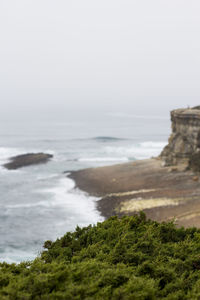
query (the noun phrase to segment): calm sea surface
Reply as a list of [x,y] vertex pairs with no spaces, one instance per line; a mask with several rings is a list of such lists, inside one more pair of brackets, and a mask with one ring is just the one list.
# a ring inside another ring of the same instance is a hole
[[15,262],[32,259],[40,253],[44,241],[48,239],[54,240],[66,232],[74,229],[76,225],[83,226],[103,220],[96,208],[96,198],[91,197],[79,190],[74,188],[74,182],[62,172],[85,168],[115,164],[147,158],[158,155],[166,143],[169,133],[170,122],[168,118],[133,116],[128,118],[119,115],[108,118],[102,121],[64,122],[8,122],[0,123],[0,165],[8,161],[9,157],[30,152],[45,152],[55,155],[52,161],[43,165],[31,166],[14,171],[5,170],[1,165],[0,170],[0,261]]

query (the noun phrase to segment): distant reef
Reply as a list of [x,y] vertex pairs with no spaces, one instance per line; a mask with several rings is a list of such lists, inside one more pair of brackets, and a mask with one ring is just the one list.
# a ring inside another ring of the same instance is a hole
[[10,162],[5,164],[4,165],[5,168],[9,170],[13,170],[21,168],[27,166],[39,164],[46,163],[53,157],[53,155],[44,153],[27,153],[29,154],[25,154],[13,157],[10,158]]

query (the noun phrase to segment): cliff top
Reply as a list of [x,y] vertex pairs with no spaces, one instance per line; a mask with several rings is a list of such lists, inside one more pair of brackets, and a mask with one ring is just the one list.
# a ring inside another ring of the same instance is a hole
[[200,106],[197,106],[193,108],[179,109],[173,110],[171,113],[172,116],[175,116],[179,118],[200,118]]

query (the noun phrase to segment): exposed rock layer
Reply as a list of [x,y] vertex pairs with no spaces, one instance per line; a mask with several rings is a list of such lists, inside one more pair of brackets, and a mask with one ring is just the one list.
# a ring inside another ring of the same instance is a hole
[[176,165],[182,163],[188,164],[188,161],[192,155],[200,151],[200,110],[199,106],[194,108],[182,109],[178,109],[171,112],[172,129],[172,133],[169,139],[169,143],[164,149],[161,154],[161,157],[165,165]]
[[4,163],[4,167],[10,170],[12,170],[27,166],[44,163],[48,162],[53,156],[54,155],[42,153],[27,153],[29,154],[25,154],[17,156],[10,158],[10,162],[5,164]]

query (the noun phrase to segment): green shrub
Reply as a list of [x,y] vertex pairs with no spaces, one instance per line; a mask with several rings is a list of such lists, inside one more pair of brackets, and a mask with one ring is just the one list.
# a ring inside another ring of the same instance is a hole
[[181,300],[188,299],[200,299],[200,230],[195,228],[178,228],[172,223],[159,223],[146,219],[145,214],[138,216],[120,218],[114,217],[96,225],[83,228],[77,227],[75,232],[66,234],[54,242],[48,241],[44,243],[44,250],[38,258],[31,262],[25,262],[18,265],[4,263],[0,263],[0,299],[4,300],[11,299],[65,299],[80,300],[85,299],[89,300],[100,299],[128,300],[159,299]]

